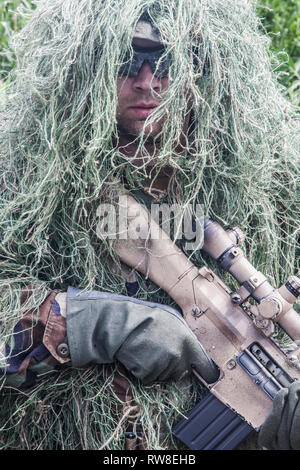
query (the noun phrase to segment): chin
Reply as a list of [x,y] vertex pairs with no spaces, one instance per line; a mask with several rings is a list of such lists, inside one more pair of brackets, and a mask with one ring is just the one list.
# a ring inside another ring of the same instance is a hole
[[[156,124],[152,125],[151,124],[145,127],[144,134],[146,137],[147,138],[153,138],[157,136],[161,131],[161,126],[155,125]],[[141,126],[141,127],[139,130],[137,135],[139,135],[141,134],[143,130],[143,126]]]
[[149,124],[144,128],[144,121],[137,121],[129,124],[130,123],[119,122],[118,127],[119,131],[121,135],[126,136],[131,140],[132,136],[134,138],[139,137],[144,130],[144,137],[146,141],[154,139],[161,131],[162,125],[158,123]]

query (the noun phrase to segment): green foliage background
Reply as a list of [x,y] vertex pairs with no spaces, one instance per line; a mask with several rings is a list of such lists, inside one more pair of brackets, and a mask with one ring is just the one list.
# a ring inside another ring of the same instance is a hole
[[[281,65],[277,70],[279,73],[279,80],[285,86],[292,101],[296,104],[300,104],[300,0],[263,0],[258,3],[257,13],[262,19],[265,30],[272,40],[271,48],[273,52],[281,54],[279,56]],[[7,51],[10,33],[21,29],[25,21],[18,12],[19,7],[25,7],[31,9],[35,8],[37,1],[29,0],[0,0],[0,79],[3,83],[14,64],[14,56]]]
[[282,84],[287,87],[288,93],[292,101],[296,104],[300,104],[300,0],[262,0],[258,9],[258,14],[263,20],[263,25],[267,33],[272,41],[271,46],[271,50],[276,53],[282,52],[279,56],[282,64],[279,69],[279,79]]
[[15,0],[11,1],[5,0],[0,0],[0,79],[5,80],[14,63],[14,59],[13,55],[9,53],[8,49],[9,38],[12,33],[20,30],[24,24],[25,20],[21,16],[18,10],[21,7],[25,7],[29,9],[35,8],[35,2],[28,0]]

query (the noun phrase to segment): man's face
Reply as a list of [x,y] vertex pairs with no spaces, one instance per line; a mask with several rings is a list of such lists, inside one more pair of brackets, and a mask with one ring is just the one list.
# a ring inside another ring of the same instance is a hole
[[[117,119],[120,136],[138,136],[143,128],[145,120],[154,110],[161,100],[168,86],[168,77],[158,78],[154,75],[151,67],[148,62],[144,62],[137,76],[133,77],[119,77],[117,87],[118,96]],[[163,123],[163,118],[149,125],[145,129],[147,136],[155,137],[161,130]]]

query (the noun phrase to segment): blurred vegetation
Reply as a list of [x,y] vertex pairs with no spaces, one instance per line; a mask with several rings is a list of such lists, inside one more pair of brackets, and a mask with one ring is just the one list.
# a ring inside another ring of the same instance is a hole
[[271,50],[276,53],[283,51],[280,55],[281,65],[278,70],[280,82],[288,89],[288,93],[292,101],[296,104],[300,104],[300,0],[263,0],[259,1],[258,14],[262,19],[265,30],[271,39]]
[[[275,52],[283,52],[280,56],[281,65],[278,69],[280,82],[287,87],[289,96],[295,104],[300,104],[300,0],[261,0],[258,4],[257,13],[262,19],[265,30],[270,37],[272,41],[271,49]],[[0,79],[5,80],[9,71],[13,67],[14,59],[13,54],[7,51],[9,37],[12,32],[20,30],[24,24],[24,20],[18,11],[19,6],[34,9],[39,0],[14,0],[10,1],[4,0],[0,0]]]
[[20,14],[18,10],[20,8],[24,8],[31,9],[35,8],[34,2],[30,0],[14,0],[10,1],[6,0],[0,0],[0,79],[4,80],[14,64],[14,56],[9,50],[8,45],[11,34],[20,30],[24,26],[25,20]]

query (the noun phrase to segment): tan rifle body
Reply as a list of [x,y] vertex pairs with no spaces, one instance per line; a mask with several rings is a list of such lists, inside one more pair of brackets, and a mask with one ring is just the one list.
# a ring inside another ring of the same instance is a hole
[[[204,241],[203,250],[216,259],[231,273],[242,287],[233,293],[214,272],[205,266],[197,268],[151,218],[149,213],[130,196],[127,197],[128,220],[132,222],[138,221],[143,237],[137,237],[128,226],[127,238],[117,241],[116,248],[122,262],[139,271],[170,295],[181,309],[184,318],[220,371],[219,379],[213,384],[207,384],[199,377],[214,395],[245,420],[254,428],[258,429],[264,421],[272,405],[272,400],[263,388],[258,386],[262,373],[268,386],[268,376],[280,389],[291,381],[300,379],[300,347],[286,354],[273,338],[274,323],[278,322],[295,342],[300,341],[300,317],[293,308],[300,286],[297,276],[291,276],[288,284],[276,289],[271,286],[263,275],[249,263],[236,243],[236,229],[227,232],[214,222],[209,221],[204,231]],[[246,363],[250,374],[239,364],[246,350],[250,365]],[[256,301],[254,305],[248,302],[250,297]]]

